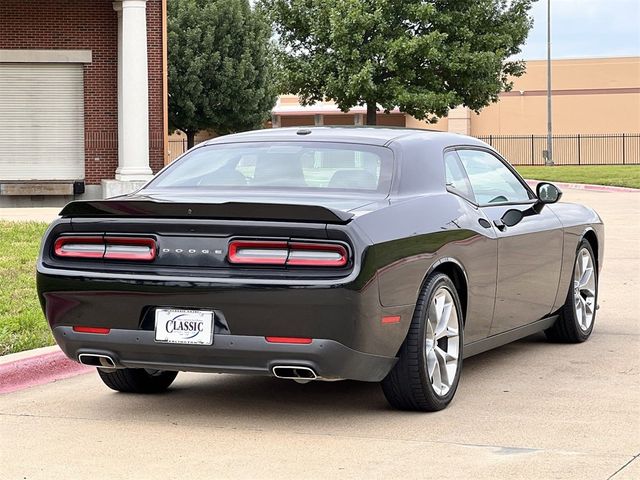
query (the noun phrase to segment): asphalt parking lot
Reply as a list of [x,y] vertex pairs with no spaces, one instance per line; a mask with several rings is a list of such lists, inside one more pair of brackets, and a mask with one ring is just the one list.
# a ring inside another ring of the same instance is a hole
[[600,282],[600,308],[593,337],[582,345],[548,344],[541,334],[467,360],[455,401],[446,411],[430,414],[391,411],[377,385],[351,382],[297,384],[276,379],[181,373],[169,393],[158,396],[132,396],[109,391],[93,373],[0,396],[0,479],[109,478],[371,478],[429,478],[448,479],[510,478],[640,479],[640,215],[640,193],[612,193],[566,190],[564,200],[582,202],[596,208],[606,222],[605,267]]

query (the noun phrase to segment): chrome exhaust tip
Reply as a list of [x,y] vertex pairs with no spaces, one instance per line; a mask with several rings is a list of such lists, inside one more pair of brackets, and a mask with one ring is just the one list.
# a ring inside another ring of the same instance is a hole
[[299,381],[308,381],[317,379],[318,377],[313,369],[305,366],[273,366],[272,371],[273,375],[278,378]]
[[78,355],[78,360],[81,364],[101,368],[116,368],[115,362],[109,355],[97,354],[83,353]]

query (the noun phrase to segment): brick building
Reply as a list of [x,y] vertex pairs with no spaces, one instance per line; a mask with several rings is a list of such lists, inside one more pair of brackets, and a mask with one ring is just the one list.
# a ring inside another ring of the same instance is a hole
[[166,0],[1,0],[0,5],[0,206],[60,204],[74,198],[97,198],[131,190],[149,178],[164,165],[166,148]]

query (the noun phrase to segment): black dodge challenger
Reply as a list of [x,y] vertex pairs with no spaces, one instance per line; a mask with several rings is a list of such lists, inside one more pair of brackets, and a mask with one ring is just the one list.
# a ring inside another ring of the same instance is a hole
[[425,411],[442,409],[453,399],[465,358],[542,330],[552,341],[581,342],[590,337],[596,316],[598,277],[603,255],[603,225],[596,212],[584,206],[558,202],[562,193],[551,183],[539,183],[535,193],[497,152],[476,138],[403,128],[321,128],[273,129],[220,137],[193,148],[133,194],[106,200],[68,203],[44,237],[37,266],[37,284],[41,304],[58,344],[71,359],[97,367],[101,379],[112,389],[127,392],[159,392],[169,387],[179,371],[261,374],[299,381],[349,379],[381,383],[386,398],[396,408]]

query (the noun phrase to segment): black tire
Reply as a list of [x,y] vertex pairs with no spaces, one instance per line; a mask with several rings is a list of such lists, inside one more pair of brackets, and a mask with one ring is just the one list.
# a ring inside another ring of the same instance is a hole
[[[428,277],[420,293],[408,333],[399,351],[397,363],[381,383],[383,392],[390,405],[397,409],[419,411],[436,411],[444,409],[454,397],[458,384],[462,367],[463,331],[463,315],[457,291],[453,283],[447,275],[440,273],[434,273]],[[427,318],[429,307],[435,295],[442,287],[449,291],[456,309],[458,328],[458,350],[457,369],[449,390],[443,395],[436,392],[429,377],[427,367],[425,342],[427,338]]]
[[[553,325],[545,331],[547,339],[553,342],[566,343],[580,343],[586,341],[592,333],[596,318],[598,294],[598,275],[596,259],[591,244],[584,238],[577,247],[573,265],[573,270],[570,284],[565,303],[559,312],[559,317]],[[575,262],[577,261],[578,255],[583,249],[587,250],[591,256],[592,261],[594,266],[593,273],[595,277],[595,293],[593,317],[589,328],[585,330],[579,324],[574,306],[575,296],[574,290],[575,272]]]
[[159,393],[167,390],[175,379],[178,372],[172,371],[154,371],[143,369],[124,368],[124,369],[107,370],[98,368],[98,373],[103,382],[110,388],[119,392],[149,394],[150,393]]

